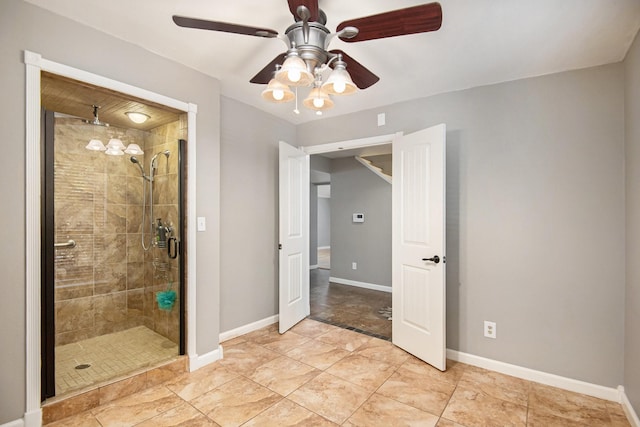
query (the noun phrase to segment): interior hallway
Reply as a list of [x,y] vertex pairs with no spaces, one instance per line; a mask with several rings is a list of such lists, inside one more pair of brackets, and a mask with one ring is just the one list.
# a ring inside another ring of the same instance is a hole
[[442,373],[385,341],[312,320],[306,319],[281,336],[275,324],[223,343],[224,359],[193,372],[170,379],[159,386],[136,393],[50,425],[94,427],[121,426],[172,426],[179,425],[202,426],[400,426],[417,425],[429,427],[522,426],[630,426],[619,404],[534,383],[459,363],[450,362],[447,371]]

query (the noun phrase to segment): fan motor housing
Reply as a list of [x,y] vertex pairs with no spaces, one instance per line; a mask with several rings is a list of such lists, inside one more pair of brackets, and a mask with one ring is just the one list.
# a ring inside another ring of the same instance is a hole
[[286,29],[285,33],[289,40],[292,46],[296,46],[299,56],[304,60],[311,72],[318,66],[324,64],[328,58],[325,48],[326,39],[330,32],[324,25],[316,22],[308,22],[308,36],[305,43],[305,25],[301,22],[297,22]]

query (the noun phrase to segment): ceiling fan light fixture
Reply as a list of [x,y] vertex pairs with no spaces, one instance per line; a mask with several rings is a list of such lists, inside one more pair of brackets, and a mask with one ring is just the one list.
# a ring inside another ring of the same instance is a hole
[[314,77],[312,73],[308,71],[307,66],[303,59],[298,54],[296,50],[292,49],[288,54],[281,68],[275,73],[275,79],[281,83],[288,86],[309,86],[314,81]]
[[329,77],[322,87],[327,93],[334,95],[349,95],[354,93],[358,90],[356,86],[352,81],[351,77],[344,66],[337,65],[336,67],[329,76]]
[[308,108],[316,111],[320,111],[329,109],[333,107],[334,103],[326,92],[320,87],[314,87],[311,91],[308,96],[303,102],[304,106]]
[[288,86],[280,82],[274,78],[275,79],[271,79],[266,89],[262,92],[262,96],[265,100],[276,103],[282,103],[291,101],[294,99],[295,95]]
[[137,124],[141,124],[147,121],[150,117],[149,115],[143,113],[137,112],[126,112],[127,117],[133,122]]

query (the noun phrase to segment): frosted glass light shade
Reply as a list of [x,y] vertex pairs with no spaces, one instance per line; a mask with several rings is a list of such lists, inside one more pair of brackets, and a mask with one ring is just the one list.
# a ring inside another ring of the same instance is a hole
[[262,92],[262,96],[265,100],[276,103],[281,103],[288,102],[293,100],[295,96],[288,86],[280,82],[274,78],[275,79],[271,79],[266,89]]
[[118,149],[122,152],[125,148],[125,147],[123,143],[120,139],[116,138],[111,138],[106,146],[107,150],[112,149]]
[[140,147],[138,144],[133,143],[128,145],[124,151],[124,153],[132,155],[140,155],[144,154],[144,152]]
[[306,107],[316,111],[320,111],[332,108],[334,104],[327,93],[320,88],[316,87],[311,90],[309,96],[302,102]]
[[295,53],[291,53],[284,62],[281,69],[276,72],[275,79],[284,84],[290,86],[308,86],[314,81],[314,77],[312,73],[307,70],[306,63]]
[[120,149],[111,147],[113,148],[107,148],[107,150],[105,152],[106,155],[113,155],[117,156],[124,155],[124,151]]
[[322,85],[322,89],[328,93],[334,95],[348,95],[356,92],[357,88],[344,66],[336,66],[325,83]]
[[97,139],[91,139],[85,148],[92,151],[103,151],[107,150],[107,149],[101,141]]

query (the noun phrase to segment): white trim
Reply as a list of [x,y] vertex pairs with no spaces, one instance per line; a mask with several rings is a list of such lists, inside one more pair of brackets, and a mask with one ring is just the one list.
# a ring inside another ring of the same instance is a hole
[[192,372],[223,358],[223,351],[222,346],[219,345],[218,349],[212,351],[202,355],[189,356],[189,371]]
[[40,401],[41,383],[40,363],[41,355],[41,309],[41,184],[41,107],[40,103],[41,81],[40,77],[41,69],[37,64],[41,59],[41,55],[25,51],[24,58],[26,69],[26,90],[25,99],[26,103],[25,118],[25,189],[26,231],[25,241],[26,316],[26,405],[24,419],[29,427],[41,425],[41,405]]
[[640,427],[640,419],[634,409],[626,394],[623,386],[618,386],[620,401],[626,416],[628,420],[632,427]]
[[17,420],[11,421],[7,423],[0,425],[0,427],[24,427],[25,425],[23,419],[19,419]]
[[274,315],[251,323],[228,331],[220,333],[219,338],[219,342],[223,342],[237,337],[245,334],[273,324],[277,323],[280,315]]
[[620,402],[620,395],[618,389],[599,385],[527,368],[466,353],[450,349],[447,349],[447,358],[456,361],[487,369],[504,374],[547,385],[611,401]]
[[347,279],[338,278],[334,277],[330,277],[328,281],[333,282],[340,284],[358,287],[368,289],[390,293],[392,292],[392,286],[387,286],[363,282]]
[[310,155],[327,153],[340,151],[340,150],[361,148],[365,147],[389,144],[393,142],[397,137],[402,135],[402,131],[397,133],[372,137],[329,143],[318,145],[300,147],[305,153]]
[[26,427],[40,426],[42,416],[40,397],[41,384],[40,373],[40,338],[41,334],[40,319],[40,293],[41,281],[40,268],[41,256],[40,247],[41,183],[40,152],[41,146],[40,123],[41,108],[40,97],[41,71],[46,71],[106,88],[187,112],[188,120],[187,141],[189,158],[187,175],[188,187],[187,191],[188,205],[188,258],[187,307],[188,355],[197,357],[196,348],[196,240],[195,236],[196,195],[195,191],[196,185],[196,121],[197,105],[180,101],[140,88],[88,72],[44,59],[40,54],[24,50],[24,60],[26,71],[26,106],[25,115],[26,131],[25,135],[26,155],[25,162],[26,202],[26,246],[25,251],[26,265],[26,409],[24,420]]
[[311,270],[318,269],[319,265],[318,267],[318,264],[314,264],[316,265],[310,265],[309,268]]

